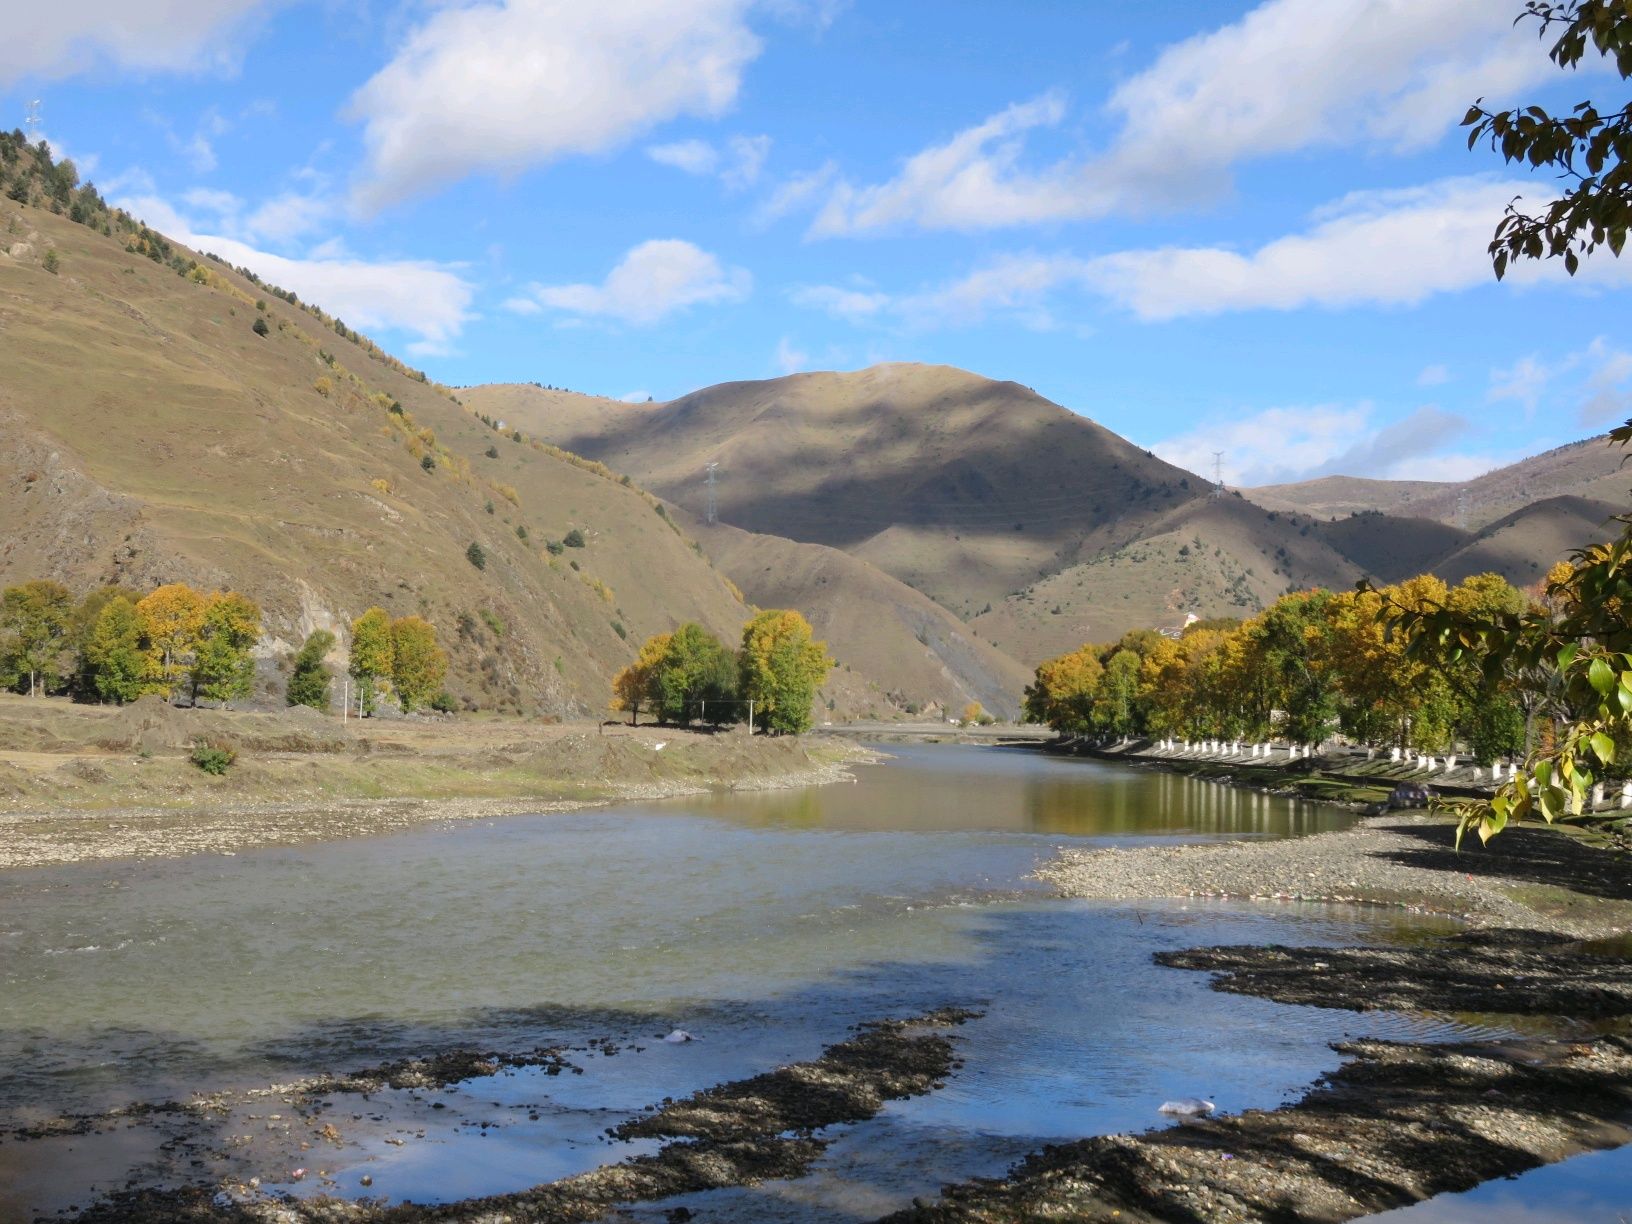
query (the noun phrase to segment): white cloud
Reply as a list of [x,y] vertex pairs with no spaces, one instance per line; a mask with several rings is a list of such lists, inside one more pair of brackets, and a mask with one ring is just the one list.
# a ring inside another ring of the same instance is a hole
[[107,66],[141,72],[173,71],[186,72],[229,67],[234,63],[235,41],[243,36],[249,18],[271,7],[271,0],[80,0],[71,4],[10,4],[5,15],[5,36],[0,39],[0,87],[26,77],[56,79]]
[[744,67],[757,56],[762,45],[743,20],[751,0],[619,0],[615,3],[581,4],[567,0],[504,0],[500,3],[438,8],[410,34],[394,58],[353,95],[349,113],[364,123],[367,164],[357,199],[371,208],[482,169],[507,174],[566,156],[601,152],[621,145],[661,122],[683,115],[718,117],[735,102]]
[[834,182],[840,172],[836,161],[830,160],[814,170],[788,178],[754,211],[753,222],[756,226],[764,227],[803,207]]
[[[1399,191],[1354,193],[1317,212],[1312,226],[1245,252],[1220,246],[1154,248],[1085,258],[1068,252],[1003,254],[951,282],[899,295],[873,290],[863,295],[828,285],[798,290],[793,301],[852,321],[885,320],[925,328],[971,324],[993,314],[1006,314],[1033,328],[1054,326],[1050,301],[1063,290],[1098,297],[1146,322],[1246,310],[1410,306],[1437,294],[1495,284],[1486,247],[1506,203],[1523,187],[1519,183],[1460,177]],[[1558,261],[1520,264],[1508,273],[1507,284],[1521,288],[1547,283],[1585,292],[1632,285],[1632,262],[1604,258],[1585,262],[1576,278],[1567,277]]]
[[796,347],[788,336],[782,336],[778,343],[775,355],[775,365],[781,374],[786,375],[803,371],[808,368],[810,360],[808,353]]
[[234,266],[246,266],[266,280],[295,293],[364,332],[382,329],[400,330],[416,336],[408,351],[423,355],[444,353],[471,317],[475,289],[454,266],[414,260],[369,261],[353,257],[292,258],[267,252],[229,235],[201,231],[165,201],[155,197],[133,197],[115,202],[163,233],[193,249],[216,254]]
[[1351,406],[1321,405],[1270,409],[1205,424],[1185,434],[1159,442],[1152,448],[1161,458],[1195,472],[1211,472],[1214,452],[1222,451],[1226,484],[1248,486],[1289,482],[1336,474],[1401,479],[1426,470],[1440,474],[1418,478],[1451,479],[1447,472],[1474,474],[1494,465],[1484,457],[1441,453],[1446,446],[1465,435],[1467,421],[1428,405],[1387,426],[1375,425],[1373,405],[1363,403]]
[[857,188],[843,181],[836,185],[810,227],[810,235],[819,237],[898,227],[910,223],[927,228],[967,230],[1054,219],[1095,211],[1079,198],[1079,186],[1063,165],[1034,176],[1015,170],[1022,148],[1018,136],[1031,129],[1058,124],[1065,115],[1064,98],[1052,93],[1027,103],[1013,105],[982,123],[910,158],[896,178],[877,186]]
[[707,141],[692,139],[648,147],[645,152],[652,160],[695,176],[718,175],[728,190],[737,191],[745,189],[757,182],[772,145],[772,139],[765,135],[750,136],[739,135],[729,138],[724,154]]
[[647,155],[655,162],[678,169],[686,173],[699,176],[713,173],[719,163],[719,154],[711,144],[698,138],[646,148]]
[[1533,354],[1520,357],[1510,366],[1491,370],[1486,398],[1488,402],[1514,401],[1522,407],[1528,420],[1544,404],[1571,411],[1580,425],[1597,430],[1632,416],[1632,352],[1616,348],[1603,336],[1594,338],[1585,348],[1567,354],[1550,363]]
[[1486,0],[1266,0],[1238,21],[1170,46],[1149,67],[1120,84],[1106,103],[1116,130],[1104,150],[1067,157],[1035,169],[1023,165],[1024,133],[1061,122],[1064,104],[1052,96],[1012,107],[910,158],[896,177],[875,186],[836,185],[811,227],[813,237],[906,227],[966,230],[1095,217],[1203,202],[1228,190],[1238,163],[1319,146],[1375,145],[1391,149],[1422,147],[1443,136],[1475,96],[1501,96],[1555,72],[1531,28],[1513,27],[1511,10]]
[[600,284],[531,285],[530,300],[541,306],[579,316],[602,317],[639,325],[650,324],[693,305],[736,302],[748,297],[752,281],[746,269],[723,266],[715,256],[684,240],[649,240],[631,249]]
[[745,136],[739,135],[731,137],[727,144],[732,158],[722,171],[721,178],[727,189],[737,191],[753,186],[758,180],[770,151],[772,140],[768,135]]
[[650,393],[644,390],[636,390],[627,393],[620,397],[620,402],[631,403],[643,403],[653,398]]
[[1423,387],[1431,387],[1446,384],[1450,379],[1450,373],[1447,366],[1443,364],[1431,364],[1423,369],[1419,374],[1416,380],[1417,385]]
[[192,188],[182,195],[181,200],[195,215],[206,214],[214,231],[246,243],[269,242],[278,246],[285,246],[316,232],[332,219],[338,210],[334,202],[325,196],[286,192],[261,203],[246,213],[246,202],[229,191],[206,188]]

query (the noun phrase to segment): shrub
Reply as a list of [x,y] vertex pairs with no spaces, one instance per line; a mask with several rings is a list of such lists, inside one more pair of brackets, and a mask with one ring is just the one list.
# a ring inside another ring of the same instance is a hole
[[425,472],[433,472],[437,466],[437,462],[433,454],[425,454],[420,461],[420,465]]
[[496,447],[490,445],[484,453],[489,459],[496,459],[499,457],[499,453]]
[[620,620],[612,620],[611,627],[620,639],[627,640],[627,630]]
[[582,530],[573,527],[563,538],[562,543],[567,547],[583,549],[586,545],[586,540]]
[[466,550],[466,558],[477,570],[485,570],[486,560],[485,551],[478,542],[472,542]]
[[527,540],[529,535],[527,527],[523,524],[518,524],[515,528],[515,532],[518,538],[523,541]]
[[552,556],[560,556],[564,551],[564,545],[558,541],[548,541],[545,546],[548,553]]
[[255,334],[263,337],[269,334],[270,329],[264,318],[257,316],[252,325],[252,329]]
[[398,401],[393,399],[388,409],[391,414],[401,416],[405,415],[405,411],[402,404]]
[[224,775],[236,759],[237,751],[225,740],[205,740],[201,739],[195,743],[190,759],[192,763],[203,771],[214,776]]
[[313,387],[316,392],[325,397],[331,396],[332,390],[332,381],[326,376],[320,376],[314,380]]
[[43,261],[43,266],[46,271],[53,274],[58,272],[60,265],[60,261],[55,248],[47,248]]
[[439,692],[431,698],[428,704],[430,709],[436,712],[446,714],[454,714],[457,709],[457,704],[454,698],[444,690]]
[[495,504],[489,499],[485,504],[485,510],[487,514],[491,515],[495,514]]

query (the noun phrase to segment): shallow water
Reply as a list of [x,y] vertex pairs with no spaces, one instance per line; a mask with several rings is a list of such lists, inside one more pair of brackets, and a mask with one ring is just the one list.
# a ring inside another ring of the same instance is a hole
[[[958,1032],[964,1066],[939,1093],[903,1103],[842,1134],[811,1178],[703,1197],[738,1219],[867,1219],[955,1177],[995,1173],[1041,1141],[1161,1122],[1153,1107],[1168,1096],[1209,1095],[1224,1109],[1275,1104],[1336,1062],[1326,1043],[1357,1031],[1403,1037],[1469,1035],[1477,1026],[1292,1008],[1209,991],[1206,975],[1155,968],[1152,951],[1215,942],[1417,938],[1434,924],[1354,908],[1212,904],[1110,905],[1052,901],[1026,875],[1058,845],[1297,835],[1343,826],[1346,813],[1156,773],[993,747],[892,748],[896,760],[862,769],[857,784],[428,827],[394,836],[227,856],[16,871],[0,877],[0,1120],[83,1110],[225,1086],[250,1086],[462,1045],[505,1050],[567,1044],[583,1074],[509,1073],[444,1093],[378,1093],[368,1107],[386,1126],[342,1126],[359,1146],[324,1156],[325,1175],[299,1188],[361,1192],[426,1202],[522,1188],[636,1151],[601,1139],[603,1129],[651,1103],[818,1053],[859,1021],[960,1004],[986,1013]],[[0,1151],[18,1187],[9,1202],[40,1209],[86,1198],[62,1170],[26,1169],[27,1146]],[[678,1024],[703,1040],[673,1047],[654,1038]],[[131,1166],[109,1155],[102,1187]],[[618,1043],[615,1057],[582,1048],[593,1039]],[[391,1125],[409,1138],[399,1148],[382,1141]],[[254,1170],[273,1183],[288,1170]]]
[[1465,1193],[1440,1196],[1420,1204],[1368,1217],[1368,1224],[1628,1224],[1632,1219],[1632,1145],[1608,1151],[1588,1153],[1511,1178],[1489,1182]]

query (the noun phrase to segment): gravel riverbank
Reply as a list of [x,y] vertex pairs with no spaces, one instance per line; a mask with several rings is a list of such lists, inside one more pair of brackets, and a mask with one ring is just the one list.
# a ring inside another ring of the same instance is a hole
[[1623,856],[1589,846],[1565,831],[1547,828],[1514,828],[1482,847],[1471,837],[1456,851],[1453,822],[1440,816],[1399,814],[1368,819],[1347,830],[1294,839],[1093,850],[1065,849],[1036,873],[1066,897],[1125,900],[1153,898],[1208,897],[1293,901],[1312,900],[1386,905],[1462,918],[1475,926],[1515,926],[1581,937],[1606,936],[1632,930],[1632,873]]

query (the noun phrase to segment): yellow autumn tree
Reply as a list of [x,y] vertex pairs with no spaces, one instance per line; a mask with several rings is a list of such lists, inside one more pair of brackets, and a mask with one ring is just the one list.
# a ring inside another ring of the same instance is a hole
[[739,697],[753,702],[754,715],[766,728],[779,734],[798,734],[810,728],[812,702],[834,661],[827,655],[826,642],[814,640],[811,626],[799,612],[791,610],[767,610],[756,615],[744,628],[739,660]]
[[203,628],[209,601],[204,594],[182,583],[161,586],[139,601],[136,606],[148,655],[148,677],[144,688],[170,701],[191,670]]
[[1085,645],[1077,650],[1042,663],[1036,669],[1033,683],[1025,689],[1023,708],[1026,720],[1045,724],[1062,734],[1075,734],[1085,732],[1090,724],[1092,705],[1103,670],[1095,646]]
[[392,663],[391,674],[394,693],[404,713],[428,705],[440,690],[448,669],[448,655],[438,644],[434,627],[418,615],[398,618],[391,626]]
[[611,709],[630,711],[632,726],[637,725],[640,709],[657,704],[660,696],[655,692],[657,672],[667,654],[672,634],[663,633],[652,636],[643,644],[635,661],[618,672],[613,679]]
[[383,608],[373,607],[352,622],[348,671],[357,684],[358,712],[360,716],[370,715],[376,710],[379,683],[393,675],[392,620]]

